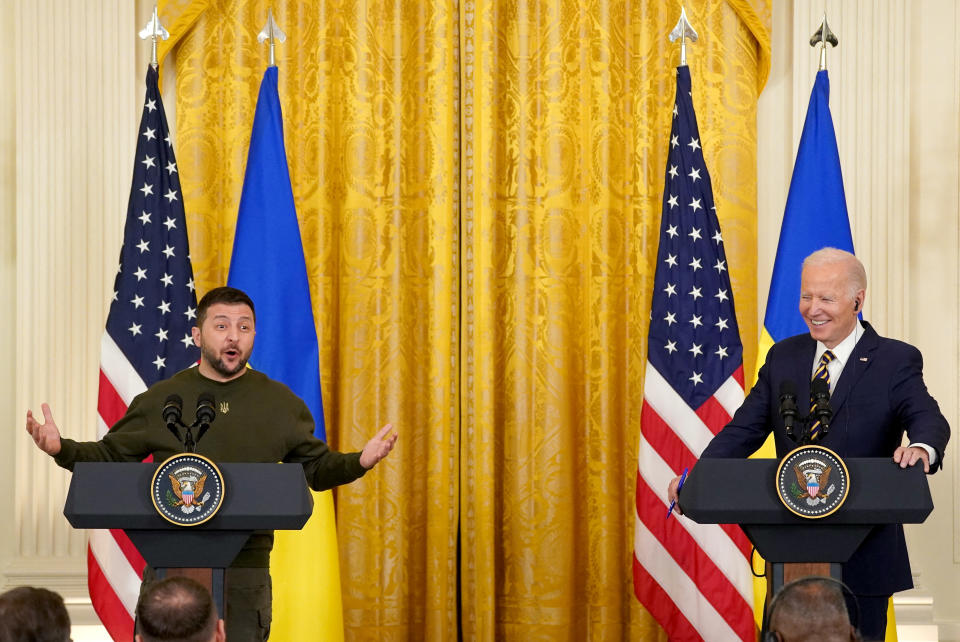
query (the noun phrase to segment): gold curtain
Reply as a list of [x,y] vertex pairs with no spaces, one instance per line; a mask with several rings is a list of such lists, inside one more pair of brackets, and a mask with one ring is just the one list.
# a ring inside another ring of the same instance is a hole
[[[255,40],[270,7],[289,39],[276,47],[288,153],[321,345],[321,367],[328,438],[336,449],[358,449],[383,422],[394,421],[402,437],[396,451],[370,475],[336,492],[346,639],[456,641],[459,627],[465,641],[661,639],[663,634],[632,595],[633,495],[647,328],[677,51],[665,38],[678,17],[679,3],[603,0],[352,1],[348,0],[177,0],[160,5],[184,30],[162,49],[175,68],[177,152],[199,293],[226,281],[255,100],[268,51]],[[685,3],[701,41],[687,49],[701,134],[726,244],[748,373],[756,352],[756,102],[769,68],[769,0],[696,0]]]
[[[476,175],[464,175],[463,225],[467,231],[462,274],[464,309],[461,468],[464,638],[474,640],[516,640],[531,636],[553,640],[653,639],[654,625],[633,597],[630,571],[639,424],[647,330],[678,49],[664,38],[678,18],[678,6],[662,2],[478,2],[474,13],[463,13],[464,50],[475,54],[464,68],[465,104],[474,106],[464,125],[464,148]],[[701,41],[688,49],[704,152],[711,173],[728,255],[747,360],[754,357],[756,329],[756,154],[755,107],[763,72],[764,51],[733,5],[721,2],[686,3]]]

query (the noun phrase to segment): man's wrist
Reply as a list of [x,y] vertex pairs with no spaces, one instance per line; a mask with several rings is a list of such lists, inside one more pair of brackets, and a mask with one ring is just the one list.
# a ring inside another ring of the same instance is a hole
[[934,465],[937,461],[937,453],[935,449],[928,445],[924,443],[917,442],[909,444],[909,447],[921,448],[928,453],[929,461],[929,465]]
[[57,465],[72,471],[76,452],[76,441],[62,437],[60,439],[60,449],[58,453],[52,456]]

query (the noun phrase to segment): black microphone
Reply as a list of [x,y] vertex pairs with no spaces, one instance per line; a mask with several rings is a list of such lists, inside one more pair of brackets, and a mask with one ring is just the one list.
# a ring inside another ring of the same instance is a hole
[[197,437],[198,442],[207,430],[216,417],[215,400],[212,394],[205,392],[198,395],[196,415],[196,425],[200,426]]
[[825,380],[817,378],[812,381],[811,386],[811,398],[812,402],[816,407],[816,418],[820,423],[821,438],[828,433],[830,421],[832,420],[833,412],[830,403],[830,396],[829,385]]
[[181,420],[182,410],[182,398],[176,394],[172,394],[167,397],[162,410],[162,417],[167,427],[176,437],[179,443],[182,441],[178,427],[183,425]]
[[796,393],[796,388],[794,382],[790,380],[783,380],[780,385],[780,404],[779,413],[784,423],[786,435],[796,441],[793,428],[797,416]]

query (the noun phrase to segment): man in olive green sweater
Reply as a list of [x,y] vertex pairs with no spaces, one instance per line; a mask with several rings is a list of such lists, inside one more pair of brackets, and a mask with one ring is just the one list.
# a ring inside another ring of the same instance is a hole
[[[61,436],[48,405],[42,404],[44,424],[27,411],[26,428],[39,448],[53,457],[58,465],[71,471],[77,461],[140,461],[152,454],[157,462],[183,451],[183,446],[161,420],[164,402],[172,393],[184,398],[196,398],[202,393],[212,394],[221,410],[214,425],[196,445],[196,452],[219,462],[282,462],[302,464],[307,482],[316,491],[355,481],[389,453],[398,439],[389,423],[369,440],[361,452],[345,453],[330,450],[324,442],[313,437],[314,421],[305,403],[286,386],[246,366],[254,345],[255,315],[253,302],[240,290],[222,286],[210,291],[200,301],[192,339],[201,350],[200,365],[182,371],[134,398],[125,414],[99,442],[78,442]],[[274,535],[269,531],[254,532],[227,572],[227,638],[239,640],[267,639],[271,616],[271,593],[268,566]]]

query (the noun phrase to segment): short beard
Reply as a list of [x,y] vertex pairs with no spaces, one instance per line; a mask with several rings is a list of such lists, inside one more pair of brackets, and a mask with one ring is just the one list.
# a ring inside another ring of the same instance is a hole
[[242,371],[246,367],[248,360],[245,358],[239,361],[236,367],[232,370],[226,367],[222,360],[216,354],[204,347],[201,348],[202,359],[215,371],[219,374],[225,377],[232,377]]

